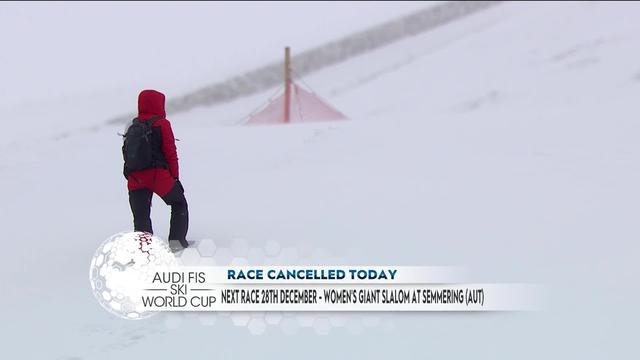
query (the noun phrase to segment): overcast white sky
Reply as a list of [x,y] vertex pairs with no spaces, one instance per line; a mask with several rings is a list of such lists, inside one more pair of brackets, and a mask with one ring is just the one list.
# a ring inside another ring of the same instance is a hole
[[0,3],[0,80],[0,109],[41,100],[52,101],[102,93],[124,91],[150,84],[178,92],[221,80],[280,58],[283,46],[290,45],[294,52],[303,50],[429,5],[422,2],[354,2],[272,3],[268,2],[190,3],[13,3]]

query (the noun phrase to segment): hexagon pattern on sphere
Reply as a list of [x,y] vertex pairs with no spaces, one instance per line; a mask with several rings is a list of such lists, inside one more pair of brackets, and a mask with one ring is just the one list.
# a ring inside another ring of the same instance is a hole
[[199,242],[197,246],[198,250],[199,251],[201,256],[205,257],[209,257],[213,256],[217,247],[214,240],[210,239],[204,239]]
[[273,257],[277,256],[280,251],[280,244],[277,242],[273,240],[269,240],[265,245],[265,252],[267,256]]
[[192,247],[189,247],[180,252],[180,255],[178,256],[180,264],[186,266],[196,266],[200,265],[201,256],[197,249]]
[[230,247],[232,254],[236,257],[244,257],[246,256],[249,249],[249,246],[247,240],[240,238],[236,238],[231,241]]
[[218,314],[214,312],[203,312],[197,314],[198,321],[203,325],[206,326],[212,326],[216,323],[218,318]]
[[232,312],[230,316],[232,321],[235,326],[247,326],[247,325],[251,319],[251,313],[249,312]]
[[[157,267],[170,267],[182,265],[218,266],[231,264],[235,266],[252,265],[265,265],[324,264],[330,258],[332,265],[345,261],[331,256],[326,249],[310,249],[311,257],[300,258],[302,252],[297,247],[283,247],[277,242],[272,240],[266,243],[264,247],[254,247],[245,239],[235,239],[227,246],[222,245],[212,239],[204,239],[196,243],[194,247],[172,253],[167,243],[158,238],[142,233],[131,232],[116,234],[105,241],[99,248],[91,261],[90,280],[94,295],[105,309],[119,317],[129,319],[144,319],[157,313],[145,310],[131,299],[140,297],[132,297],[122,283],[122,279],[127,278],[150,283]],[[269,326],[279,327],[285,335],[294,335],[304,328],[311,328],[316,334],[327,335],[333,328],[346,327],[348,334],[360,334],[365,327],[375,327],[381,325],[383,319],[375,314],[363,314],[359,316],[337,312],[322,313],[312,312],[204,312],[191,314],[202,326],[213,326],[218,322],[218,318],[229,318],[235,326],[246,327],[252,335],[263,335]],[[186,315],[179,313],[168,313],[164,319],[165,326],[170,329],[178,328]]]
[[157,237],[141,232],[123,232],[114,235],[104,241],[95,252],[90,265],[89,277],[94,296],[103,308],[120,318],[129,319],[142,319],[156,314],[144,308],[141,298],[141,289],[140,284],[151,284],[156,269],[162,267],[173,267],[177,264],[176,260],[167,243]]
[[264,319],[258,318],[254,318],[252,319],[251,319],[247,326],[250,333],[254,335],[261,335],[265,332],[266,328],[266,325]]

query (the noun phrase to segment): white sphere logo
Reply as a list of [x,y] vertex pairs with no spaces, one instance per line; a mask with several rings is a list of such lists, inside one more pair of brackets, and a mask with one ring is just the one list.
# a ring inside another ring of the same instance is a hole
[[157,268],[170,268],[177,265],[176,260],[167,243],[159,238],[143,232],[124,232],[112,236],[103,242],[96,252],[91,261],[89,277],[93,293],[98,301],[106,310],[119,317],[127,319],[142,319],[156,314],[144,308],[141,291],[145,284],[150,285]]

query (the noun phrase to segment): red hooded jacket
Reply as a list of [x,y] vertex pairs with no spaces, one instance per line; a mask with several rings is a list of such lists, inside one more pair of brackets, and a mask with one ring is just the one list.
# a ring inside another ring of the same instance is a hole
[[147,120],[154,117],[159,117],[160,119],[154,122],[152,126],[160,128],[162,136],[162,144],[161,148],[169,169],[160,168],[154,169],[148,169],[132,172],[128,176],[128,191],[141,189],[145,188],[150,190],[162,197],[170,191],[179,175],[179,170],[177,153],[174,135],[170,123],[166,118],[165,109],[165,95],[155,90],[144,90],[139,94],[138,101],[138,118],[141,120]]

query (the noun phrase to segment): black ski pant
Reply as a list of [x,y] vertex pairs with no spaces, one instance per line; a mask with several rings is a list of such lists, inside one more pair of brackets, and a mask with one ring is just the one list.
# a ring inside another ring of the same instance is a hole
[[[178,240],[185,243],[188,229],[188,208],[186,199],[184,195],[184,190],[180,182],[176,181],[173,187],[165,196],[161,197],[165,203],[171,207],[171,211],[170,228],[168,240]],[[133,215],[135,231],[147,232],[153,234],[152,224],[150,216],[153,191],[146,189],[139,189],[137,190],[129,191],[129,201]]]

